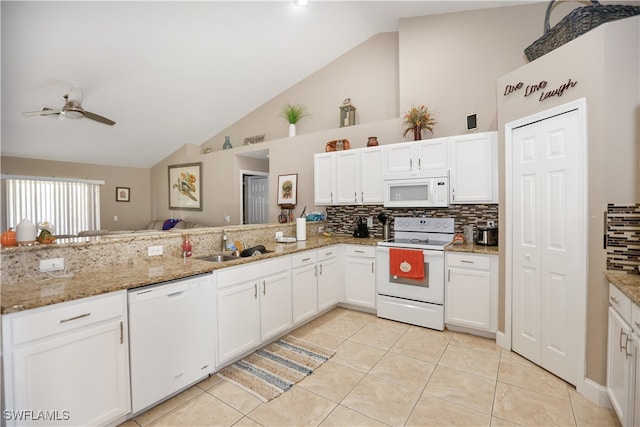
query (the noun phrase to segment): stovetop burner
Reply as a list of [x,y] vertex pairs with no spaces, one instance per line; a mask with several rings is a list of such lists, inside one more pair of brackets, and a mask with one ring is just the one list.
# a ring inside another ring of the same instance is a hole
[[430,218],[408,217],[394,218],[394,238],[379,242],[378,245],[383,246],[438,250],[444,250],[444,247],[452,242],[454,233],[454,218]]

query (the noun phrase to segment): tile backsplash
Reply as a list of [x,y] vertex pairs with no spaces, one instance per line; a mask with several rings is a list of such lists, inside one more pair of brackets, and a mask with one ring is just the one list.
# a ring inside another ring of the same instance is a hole
[[464,225],[485,226],[488,220],[494,221],[498,226],[498,204],[482,204],[480,205],[452,205],[447,208],[435,208],[431,209],[419,208],[392,209],[377,205],[331,206],[327,206],[327,226],[332,227],[338,233],[351,235],[356,227],[354,217],[358,216],[367,217],[373,217],[373,227],[368,231],[376,237],[382,236],[382,224],[376,217],[381,213],[392,218],[404,216],[427,217],[455,217],[455,233],[462,233]]
[[630,205],[617,205],[609,204],[607,207],[607,233],[606,237],[607,245],[607,270],[613,270],[622,271],[632,274],[640,274],[637,269],[640,264],[640,204]]

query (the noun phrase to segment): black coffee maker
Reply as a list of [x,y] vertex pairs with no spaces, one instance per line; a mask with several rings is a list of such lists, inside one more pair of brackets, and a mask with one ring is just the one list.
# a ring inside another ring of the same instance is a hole
[[356,222],[357,228],[354,230],[353,235],[354,237],[363,238],[369,237],[369,231],[365,219],[361,217],[356,217]]

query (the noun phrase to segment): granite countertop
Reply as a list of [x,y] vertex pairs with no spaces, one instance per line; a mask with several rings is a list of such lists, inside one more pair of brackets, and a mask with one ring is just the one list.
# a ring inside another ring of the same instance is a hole
[[144,286],[211,272],[218,269],[230,267],[336,244],[377,245],[378,238],[358,238],[337,235],[332,237],[321,236],[289,244],[275,242],[265,245],[266,249],[271,252],[255,257],[247,257],[221,263],[209,262],[192,257],[186,258],[161,257],[157,259],[149,259],[97,269],[87,273],[75,273],[70,277],[54,277],[39,273],[31,280],[14,283],[3,283],[1,293],[1,314],[7,314],[86,297]]
[[445,249],[445,251],[452,252],[459,252],[479,254],[494,255],[499,255],[499,246],[491,246],[479,245],[471,243],[465,243],[463,244],[454,244],[448,245]]
[[640,275],[634,274],[628,274],[624,272],[610,271],[606,271],[605,276],[609,282],[622,291],[626,296],[630,298],[633,303],[640,306]]

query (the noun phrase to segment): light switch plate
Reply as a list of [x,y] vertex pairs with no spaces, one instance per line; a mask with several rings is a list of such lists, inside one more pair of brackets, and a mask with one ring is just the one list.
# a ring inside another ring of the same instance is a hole
[[55,258],[53,259],[48,259],[40,260],[39,266],[40,272],[45,272],[63,270],[64,268],[64,258]]

